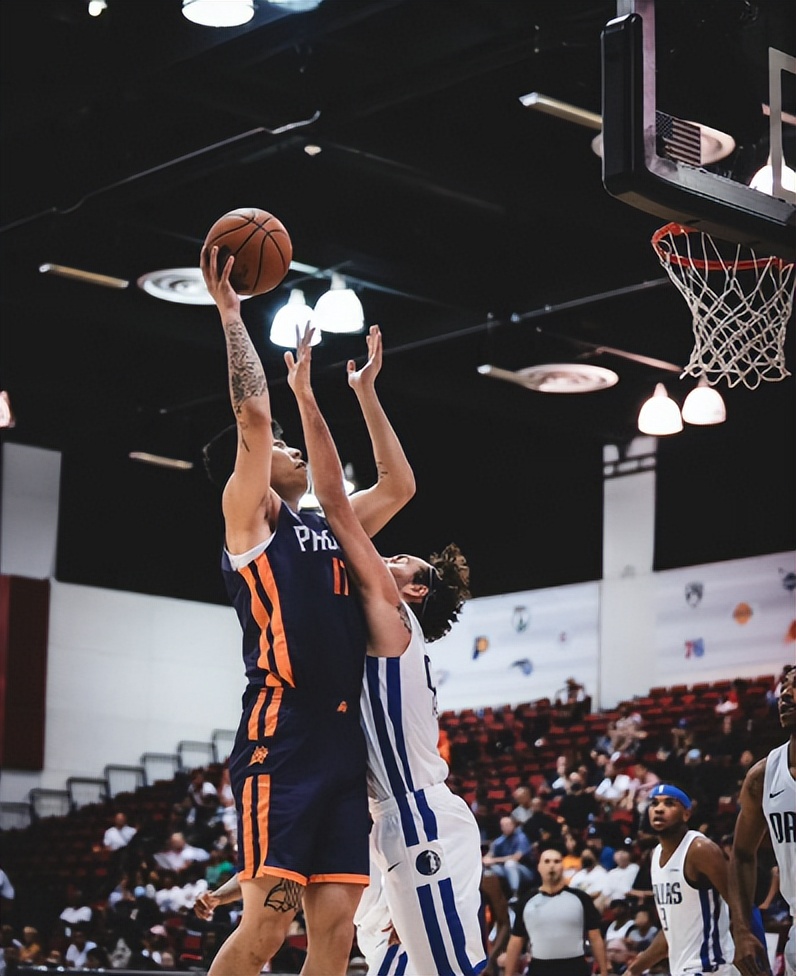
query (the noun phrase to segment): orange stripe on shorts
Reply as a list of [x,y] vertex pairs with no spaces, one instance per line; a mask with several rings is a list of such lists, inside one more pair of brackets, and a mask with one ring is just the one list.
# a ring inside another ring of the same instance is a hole
[[249,741],[257,741],[260,737],[258,732],[259,718],[265,701],[266,689],[262,688],[259,692],[249,718],[247,732]]
[[252,817],[252,777],[247,777],[244,782],[242,792],[242,806],[241,817],[243,832],[243,852],[244,870],[240,873],[242,877],[248,879],[254,876],[255,866],[255,859]]
[[257,820],[259,828],[259,837],[260,859],[253,877],[261,877],[270,873],[271,869],[264,864],[268,851],[269,834],[268,829],[270,806],[270,775],[264,774],[257,777],[258,794]]
[[282,699],[283,692],[281,687],[277,687],[274,691],[270,702],[267,708],[265,717],[264,736],[273,736],[276,730],[279,710]]

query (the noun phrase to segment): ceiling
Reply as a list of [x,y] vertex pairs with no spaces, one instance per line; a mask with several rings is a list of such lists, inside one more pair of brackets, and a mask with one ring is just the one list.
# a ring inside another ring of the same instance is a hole
[[[315,11],[296,14],[259,0],[253,20],[241,28],[213,29],[188,23],[177,0],[109,0],[101,17],[88,17],[86,0],[3,0],[0,9],[2,259],[0,388],[9,390],[17,420],[6,441],[63,451],[58,579],[223,602],[216,565],[221,530],[217,498],[199,470],[200,446],[230,421],[224,348],[215,308],[159,302],[134,284],[147,271],[196,265],[203,236],[220,214],[248,205],[274,212],[290,230],[297,263],[345,274],[385,336],[385,365],[378,387],[417,473],[418,495],[377,541],[384,551],[429,551],[455,539],[470,557],[477,596],[600,578],[602,546],[602,447],[631,441],[640,405],[660,380],[680,402],[694,383],[673,372],[602,350],[606,347],[682,366],[693,344],[688,308],[658,265],[648,239],[662,221],[613,198],[604,189],[590,129],[522,107],[519,97],[533,90],[598,114],[601,106],[600,31],[617,10],[605,0],[324,0]],[[796,547],[793,507],[794,380],[749,389],[723,387],[729,418],[721,427],[687,430],[660,442],[656,539],[657,569]],[[667,111],[730,132],[738,148],[713,171],[746,182],[767,156],[766,49],[769,43],[794,55],[790,0],[668,0],[659,23],[659,97]],[[362,483],[373,476],[367,442],[342,365],[364,352],[364,337],[327,337],[314,354],[318,394],[342,453]],[[293,269],[279,289],[244,303],[242,312],[271,380],[275,413],[296,443],[302,438],[279,350],[267,341],[268,321],[294,285],[313,303],[327,279]],[[592,394],[542,394],[477,373],[484,362],[508,370],[559,362],[592,363],[618,372],[617,386]],[[38,273],[46,261],[122,278],[131,285],[115,290]],[[129,461],[131,449],[193,459],[193,472],[163,471]],[[785,78],[785,111],[795,112],[792,79]],[[786,159],[793,165],[792,125],[786,135]],[[792,322],[785,355],[794,370]]]

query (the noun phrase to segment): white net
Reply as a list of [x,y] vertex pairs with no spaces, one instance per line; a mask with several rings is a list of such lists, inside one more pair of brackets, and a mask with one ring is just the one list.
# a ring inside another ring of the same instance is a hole
[[784,345],[787,327],[793,310],[795,265],[776,257],[760,257],[748,246],[714,240],[709,234],[670,223],[655,234],[653,244],[662,266],[685,299],[691,312],[695,342],[689,361],[682,374],[705,378],[711,385],[725,377],[729,387],[742,383],[752,390],[765,381],[778,381],[790,375],[785,362]]

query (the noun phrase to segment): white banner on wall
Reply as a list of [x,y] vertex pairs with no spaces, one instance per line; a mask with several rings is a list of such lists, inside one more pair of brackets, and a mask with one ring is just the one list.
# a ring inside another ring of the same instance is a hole
[[436,672],[439,708],[443,710],[522,703],[543,697],[552,698],[570,675],[586,686],[587,693],[594,694],[597,682],[599,585],[595,582],[474,599],[466,604],[460,619],[447,636],[428,646]]
[[656,574],[656,648],[653,684],[664,685],[709,681],[731,677],[755,677],[767,674],[778,674],[784,664],[794,662],[796,630],[796,553],[784,552],[745,559],[672,570]]

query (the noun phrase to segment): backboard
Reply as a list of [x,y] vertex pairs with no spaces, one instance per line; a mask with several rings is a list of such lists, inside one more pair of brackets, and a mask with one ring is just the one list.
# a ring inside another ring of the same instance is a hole
[[[788,184],[786,165],[796,166],[792,158],[796,133],[796,57],[791,4],[772,0],[665,0],[617,0],[617,16],[604,27],[602,38],[603,183],[608,192],[626,203],[670,221],[696,228],[721,239],[747,245],[762,254],[796,260],[796,192]],[[773,188],[766,193],[749,185],[768,160]]]

